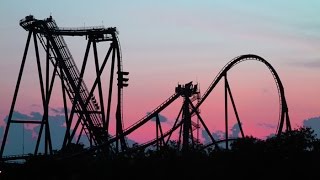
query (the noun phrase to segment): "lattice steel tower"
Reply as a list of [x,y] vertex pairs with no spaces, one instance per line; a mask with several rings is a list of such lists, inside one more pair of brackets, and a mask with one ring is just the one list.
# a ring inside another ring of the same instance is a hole
[[[45,154],[52,154],[52,145],[50,131],[49,112],[50,102],[52,98],[52,91],[55,84],[60,83],[62,88],[62,92],[66,125],[66,131],[62,145],[62,149],[72,143],[79,143],[79,139],[84,132],[88,138],[91,146],[105,145],[110,136],[109,129],[109,122],[113,115],[115,116],[116,122],[116,128],[115,136],[120,136],[123,132],[123,114],[122,110],[123,92],[123,88],[128,86],[126,77],[129,73],[123,71],[121,51],[116,28],[93,27],[71,28],[59,28],[51,16],[43,20],[39,20],[30,15],[21,20],[20,24],[25,30],[29,32],[15,89],[14,94],[2,143],[0,155],[2,156],[4,151],[10,128],[13,123],[24,123],[39,124],[40,128],[34,154],[38,153],[40,143],[44,130],[44,150]],[[30,42],[33,37],[40,88],[43,110],[43,116],[41,121],[36,121],[17,119],[13,119],[13,115],[21,81],[26,61]],[[79,70],[64,40],[64,36],[85,36],[87,40],[87,44],[84,57],[82,63],[81,69]],[[87,65],[89,52],[92,45],[93,51],[96,77],[92,86],[89,90],[83,79]],[[109,42],[110,46],[102,63],[99,65],[97,42]],[[108,60],[111,62],[108,90],[104,90],[102,84],[102,75]],[[115,143],[116,149],[124,149],[127,147],[125,139],[122,135]],[[43,62],[40,59],[40,55],[38,45],[38,41],[43,46],[46,56]],[[113,95],[113,89],[117,89],[116,103],[112,103]],[[115,114],[110,114],[112,104],[116,105],[116,109]],[[117,77],[117,87],[113,87],[116,75]],[[107,92],[108,96],[104,99],[103,92]],[[68,107],[67,99],[70,100],[71,107]],[[57,75],[61,81],[55,81]],[[45,63],[43,71],[41,63]],[[96,97],[93,92],[99,92]],[[50,63],[53,67],[50,72]],[[67,109],[71,109],[70,113]]]

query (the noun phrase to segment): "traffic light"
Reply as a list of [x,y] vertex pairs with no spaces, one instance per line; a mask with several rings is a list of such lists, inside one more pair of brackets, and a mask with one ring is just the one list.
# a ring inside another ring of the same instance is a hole
[[130,72],[126,72],[120,71],[122,72],[118,72],[118,87],[119,85],[122,89],[122,87],[126,87],[128,86],[128,82],[129,78],[123,76],[127,76],[129,73]]

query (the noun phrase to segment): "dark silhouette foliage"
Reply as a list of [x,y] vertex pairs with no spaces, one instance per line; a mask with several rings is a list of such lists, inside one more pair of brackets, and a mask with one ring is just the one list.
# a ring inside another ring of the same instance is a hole
[[134,145],[127,151],[130,153],[113,153],[110,155],[100,153],[93,155],[90,153],[78,153],[84,150],[83,145],[78,145],[74,144],[71,146],[56,152],[58,156],[40,156],[29,159],[26,163],[18,165],[16,164],[2,163],[0,167],[2,171],[0,175],[0,179],[76,179],[109,179],[113,178],[140,179],[169,179],[174,177],[178,178],[199,179],[207,177],[212,178],[216,178],[261,179],[314,179],[320,176],[317,169],[317,165],[320,161],[320,140],[316,138],[313,130],[304,126],[289,132],[285,132],[277,136],[270,137],[265,140],[258,139],[251,136],[238,139],[232,142],[229,150],[212,148],[204,148],[205,146],[200,143],[190,144],[190,148],[187,152],[179,149],[179,143],[175,141],[171,141],[165,146],[156,147],[156,145],[148,149],[139,149],[138,143]]

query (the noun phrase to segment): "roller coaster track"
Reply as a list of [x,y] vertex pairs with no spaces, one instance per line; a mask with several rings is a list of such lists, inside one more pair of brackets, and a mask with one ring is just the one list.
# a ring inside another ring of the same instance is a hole
[[[56,61],[62,70],[62,74],[57,73],[64,81],[66,85],[66,89],[70,100],[74,104],[75,110],[79,118],[83,118],[82,124],[87,135],[87,136],[91,135],[96,145],[108,140],[100,137],[101,131],[95,133],[95,130],[103,127],[103,121],[101,115],[98,108],[95,104],[95,98],[92,94],[89,99],[89,92],[87,87],[85,83],[82,79],[83,75],[83,72],[80,72],[76,65],[70,52],[67,45],[64,40],[63,35],[82,36],[86,35],[87,36],[93,34],[97,35],[102,34],[100,35],[110,34],[116,37],[114,28],[93,27],[87,28],[64,28],[60,29],[52,18],[48,18],[44,20],[37,20],[32,18],[20,20],[20,25],[25,29],[29,31],[33,31],[37,33],[39,39],[45,50],[46,50],[45,42],[45,38],[49,39],[51,51],[54,55],[54,58],[50,58]],[[120,72],[122,69],[122,61],[120,58]]]
[[108,143],[112,143],[118,139],[119,138],[124,137],[128,135],[134,131],[139,128],[153,118],[163,110],[167,107],[173,102],[181,95],[176,93],[175,93],[166,100],[161,104],[153,110],[148,114],[136,122],[125,129],[124,128],[123,134],[118,137],[114,136],[113,136],[109,139]]
[[[76,156],[79,154],[85,154],[90,152],[94,152],[99,149],[112,143],[113,143],[121,138],[126,136],[133,132],[134,131],[139,128],[153,118],[159,113],[167,107],[178,98],[179,98],[180,94],[175,93],[158,106],[147,115],[142,118],[135,123],[125,129],[124,130],[123,134],[119,136],[111,136],[107,143],[106,142],[102,144],[88,148],[83,151],[73,155],[71,156]],[[141,149],[149,146],[155,143],[156,143],[156,141],[164,139],[166,137],[176,130],[177,128],[181,126],[182,122],[181,121],[178,123],[168,131],[164,133],[162,137],[159,138],[161,139],[154,139],[139,145],[139,149]],[[7,156],[2,157],[2,161],[16,160],[21,159],[27,159],[33,156],[34,155],[23,154],[25,155],[21,155]]]
[[[247,54],[249,55],[244,55],[237,57],[226,64],[214,79],[210,85],[201,98],[201,99],[195,106],[197,110],[200,106],[206,99],[225,74],[228,71],[237,64],[244,61],[251,60],[255,60],[264,63],[268,67],[272,74],[276,82],[278,88],[281,109],[280,113],[280,117],[283,117],[285,113],[287,113],[286,103],[284,95],[284,91],[283,86],[280,79],[278,75],[272,66],[265,60],[259,56],[255,55]],[[180,97],[180,94],[175,93],[166,100],[147,115],[142,118],[135,123],[125,129],[124,130],[122,135],[118,136],[113,136],[106,142],[97,146],[89,148],[82,152],[83,153],[93,152],[108,144],[112,143],[116,141],[123,136],[124,137],[128,135],[136,130],[145,124],[166,108],[173,102]],[[183,123],[182,119],[181,121],[176,124],[159,138],[156,138],[140,144],[132,149],[129,149],[129,151],[132,151],[145,148],[155,144],[157,141],[161,141],[172,133],[180,127]],[[214,145],[227,141],[224,139],[222,140],[218,140],[214,142],[211,142],[203,146],[203,148],[207,148]],[[19,159],[19,155],[14,157],[7,157],[11,160],[15,158]],[[277,132],[280,133],[280,128],[278,125]],[[24,155],[20,157],[26,158],[29,156]],[[230,142],[236,139],[229,139]],[[191,114],[195,113],[195,111],[191,111]],[[290,127],[290,123],[286,125]],[[283,119],[278,120],[283,122]],[[281,122],[278,123],[281,124]]]
[[277,134],[281,133],[285,119],[284,120],[285,116],[287,116],[286,123],[287,129],[291,131],[291,127],[288,115],[288,109],[283,85],[276,71],[272,66],[271,64],[261,57],[256,55],[250,54],[245,54],[247,55],[242,55],[235,58],[228,62],[220,71],[216,76],[209,86],[208,88],[203,95],[200,100],[196,105],[197,110],[206,99],[219,82],[225,75],[228,71],[236,65],[244,61],[252,60],[256,61],[261,62],[267,66],[267,67],[270,71],[274,79],[277,86],[279,99],[280,108],[279,121],[278,120]]
[[[110,136],[108,130],[112,97],[114,73],[115,69],[118,77],[117,105],[115,114],[116,118],[116,136],[123,133],[124,126],[123,119],[123,88],[129,85],[125,83],[129,79],[123,76],[130,74],[123,71],[121,48],[116,28],[105,28],[100,26],[92,27],[68,28],[59,28],[51,16],[43,20],[39,20],[30,15],[20,21],[20,26],[29,32],[24,54],[20,69],[17,83],[9,115],[8,121],[0,154],[3,155],[3,153],[9,129],[11,123],[32,123],[41,124],[37,143],[34,154],[37,154],[42,132],[45,125],[45,154],[48,148],[52,155],[52,147],[48,119],[48,108],[55,77],[57,74],[60,78],[63,91],[64,108],[65,112],[67,129],[62,146],[66,148],[67,144],[71,144],[80,124],[82,127],[76,143],[78,143],[82,132],[86,134],[89,140],[91,146],[96,146],[108,141]],[[36,54],[39,77],[44,113],[42,121],[35,121],[13,120],[12,119],[18,92],[31,37],[33,35]],[[81,70],[79,70],[64,40],[63,36],[86,36],[88,42]],[[94,57],[96,69],[97,77],[93,86],[89,91],[83,79],[85,69],[91,44],[93,45]],[[107,111],[105,112],[103,100],[103,92],[100,77],[108,60],[112,55],[111,65]],[[109,49],[101,66],[99,66],[96,43],[103,41],[109,41],[110,45]],[[46,77],[44,86],[38,47],[37,38],[46,52],[47,58],[45,73]],[[51,82],[49,78],[49,61],[54,65]],[[71,112],[67,112],[67,104],[65,94],[67,95],[72,105]],[[121,148],[127,148],[127,143],[122,135],[120,139]],[[93,93],[97,86],[99,93],[99,105]],[[78,116],[75,127],[71,129],[72,121],[74,116]]]
[[[122,61],[121,50],[118,38],[116,34],[117,32],[115,28],[94,27],[80,28],[59,28],[55,22],[51,17],[44,20],[36,20],[31,16],[27,16],[27,18],[20,21],[20,25],[25,29],[37,35],[37,37],[45,50],[52,52],[53,57],[49,57],[52,64],[59,67],[61,71],[56,72],[65,85],[65,89],[70,100],[73,105],[74,111],[77,115],[81,123],[88,138],[93,138],[95,145],[86,149],[81,153],[96,152],[115,142],[123,140],[130,134],[138,129],[157,116],[182,95],[177,91],[152,111],[125,129],[122,122],[121,123],[121,132],[113,136],[108,135],[108,130],[101,132],[104,127],[104,121],[102,117],[101,112],[95,103],[95,98],[93,95],[94,88],[89,91],[83,79],[84,69],[79,70],[62,36],[94,36],[96,41],[111,41],[117,45],[117,52],[112,55],[117,56],[118,62],[118,73],[122,71]],[[261,57],[253,54],[245,54],[237,57],[228,62],[215,77],[205,92],[196,105],[190,104],[190,116],[199,115],[198,111],[213,90],[224,76],[226,79],[227,72],[239,63],[250,60],[261,62],[269,69],[275,81],[277,87],[280,107],[278,124],[276,132],[279,136],[283,129],[286,122],[286,130],[291,130],[287,104],[285,97],[284,88],[279,76],[271,64]],[[168,137],[184,123],[183,119],[174,124],[168,131],[161,133],[162,136],[143,143],[129,150],[130,151],[139,149],[143,149],[163,140]],[[122,97],[123,95],[122,88],[118,88],[118,102],[120,102],[116,115],[120,111],[121,121],[123,120],[122,107]],[[27,159],[31,155],[12,156],[2,157],[1,161],[20,159]],[[216,141],[212,137],[212,141],[203,147],[208,147],[212,145],[233,139],[220,140]],[[96,86],[103,67],[99,71],[100,74],[94,83],[94,87]],[[122,152],[126,153],[126,148]],[[30,39],[31,33],[28,34]]]
[[[291,127],[288,115],[288,110],[284,92],[284,88],[282,83],[277,73],[270,63],[265,60],[261,57],[256,55],[250,54],[242,55],[235,58],[228,62],[220,71],[214,79],[208,88],[200,99],[200,100],[195,106],[196,109],[199,109],[201,105],[206,99],[219,82],[231,68],[243,61],[253,60],[261,62],[267,66],[271,73],[274,79],[277,86],[279,98],[280,107],[280,111],[278,125],[276,133],[279,134],[282,132],[283,126],[285,119],[284,120],[286,114],[287,116],[286,122],[287,130],[291,130]],[[170,98],[164,102],[165,106],[160,105],[159,107],[154,110],[148,115],[143,118],[127,128],[124,132],[123,136],[126,136],[132,132],[140,127],[154,117],[158,113],[176,99]],[[162,135],[164,136],[157,139],[153,139],[147,142],[141,144],[135,149],[141,149],[149,146],[154,144],[158,141],[162,140],[169,135],[179,127],[181,126],[182,122],[181,120],[180,123],[178,123],[173,127],[169,130]],[[224,141],[212,142],[204,146],[208,147]],[[114,142],[117,138],[114,137],[109,140],[109,144],[110,143]],[[193,110],[191,113],[192,114],[196,113]],[[177,96],[176,94],[171,97]]]

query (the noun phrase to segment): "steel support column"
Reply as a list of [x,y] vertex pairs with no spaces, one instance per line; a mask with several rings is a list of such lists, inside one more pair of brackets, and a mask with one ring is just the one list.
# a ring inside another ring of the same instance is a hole
[[9,129],[10,127],[11,121],[13,114],[16,101],[20,85],[23,72],[26,60],[27,55],[30,42],[31,36],[33,32],[31,31],[29,31],[28,35],[24,52],[21,64],[17,81],[14,93],[13,98],[11,105],[9,114],[5,131],[3,138],[0,153],[1,158],[3,155],[6,142],[8,134]]

